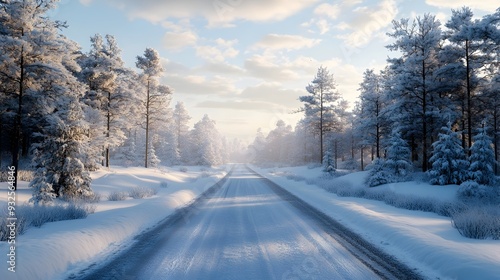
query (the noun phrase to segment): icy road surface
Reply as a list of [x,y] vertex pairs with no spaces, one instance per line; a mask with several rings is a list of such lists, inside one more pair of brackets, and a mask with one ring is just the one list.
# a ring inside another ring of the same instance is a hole
[[[90,268],[84,279],[247,279],[365,279],[398,278],[404,275],[387,276],[380,272],[376,273],[367,266],[377,267],[359,256],[355,256],[348,250],[332,237],[332,233],[325,229],[325,224],[317,217],[308,213],[278,191],[267,180],[260,177],[244,167],[238,166],[231,174],[225,184],[210,197],[188,208],[185,212],[151,232],[142,235],[129,250],[105,266],[94,270]],[[404,277],[415,278],[409,274]]]

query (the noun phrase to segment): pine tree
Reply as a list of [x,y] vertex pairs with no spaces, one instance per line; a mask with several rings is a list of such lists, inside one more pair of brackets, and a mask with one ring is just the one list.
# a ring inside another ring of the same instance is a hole
[[191,156],[192,164],[209,166],[218,165],[223,163],[221,153],[222,145],[221,147],[222,138],[216,128],[215,121],[211,120],[206,114],[202,119],[194,125],[194,128],[191,133]]
[[176,158],[171,161],[178,163],[187,162],[187,150],[186,152],[187,147],[186,143],[188,139],[187,138],[189,134],[189,128],[188,123],[191,118],[188,112],[185,107],[183,102],[177,102],[174,109],[173,114],[173,132],[172,145],[175,145],[175,147],[171,147],[170,150],[175,150]]
[[324,155],[325,139],[325,134],[330,131],[340,130],[342,126],[342,119],[345,113],[345,102],[339,93],[336,89],[336,84],[333,77],[325,67],[320,67],[314,79],[306,88],[308,95],[300,96],[299,99],[305,105],[299,110],[305,113],[305,116],[312,128],[319,136],[319,162],[321,162]]
[[161,113],[155,116],[153,115],[160,113],[156,110],[166,109],[168,104],[165,104],[166,99],[172,93],[166,87],[158,86],[158,78],[164,70],[161,65],[160,57],[157,51],[151,48],[147,48],[144,53],[144,56],[138,56],[137,58],[136,67],[143,71],[141,77],[145,84],[146,89],[145,93],[145,97],[143,101],[143,105],[145,120],[144,126],[145,132],[145,162],[144,166],[147,168],[149,164],[148,154],[149,156],[150,133],[152,123],[155,117],[161,117]]
[[375,158],[381,158],[382,139],[384,126],[384,119],[383,117],[385,104],[383,98],[383,92],[382,77],[374,73],[374,70],[366,70],[364,73],[363,81],[360,85],[360,104],[357,111],[356,122],[356,134],[358,134],[362,140],[362,146],[369,145],[375,147]]
[[[40,101],[39,96],[49,91],[51,80],[46,78],[54,74],[60,74],[60,78],[65,79],[67,75],[72,76],[68,71],[78,71],[78,66],[74,61],[78,48],[75,44],[59,33],[59,29],[66,27],[65,23],[54,21],[44,15],[55,7],[57,0],[14,0],[0,2],[0,72],[2,88],[7,90],[6,93],[8,109],[7,122],[12,129],[12,164],[18,171],[19,153],[22,149],[23,155],[27,155],[27,145],[21,145],[21,141],[29,144],[43,121],[44,115],[51,112],[46,110],[47,104]],[[14,183],[17,187],[17,173],[16,171]]]
[[478,133],[474,138],[474,142],[471,147],[471,155],[469,158],[470,163],[469,174],[470,179],[471,179],[479,184],[488,185],[495,185],[495,179],[494,170],[495,160],[494,153],[492,147],[492,142],[490,138],[487,133],[487,127],[483,126],[478,132]]
[[370,187],[373,187],[394,182],[395,181],[393,171],[388,169],[385,159],[377,158],[366,168],[370,168],[369,169],[368,175],[366,179],[365,184]]
[[469,163],[467,159],[466,154],[462,146],[457,132],[452,132],[451,125],[449,122],[448,126],[443,127],[438,140],[432,144],[433,154],[430,160],[432,166],[428,173],[430,177],[430,183],[433,184],[445,185],[452,184],[460,184],[466,180],[467,180],[467,170],[469,167]]
[[396,129],[392,134],[389,140],[390,143],[387,152],[387,158],[385,162],[385,166],[393,173],[396,180],[399,181],[404,181],[410,174],[412,170],[411,155],[411,151],[409,146],[406,141],[402,138],[400,133]]
[[336,172],[335,171],[335,164],[330,151],[326,151],[322,162],[323,168],[323,172],[332,173]]
[[84,165],[80,159],[85,158],[85,154],[88,150],[86,132],[87,128],[81,117],[82,115],[81,108],[78,106],[77,99],[70,95],[66,95],[57,100],[59,106],[66,110],[58,111],[46,118],[47,124],[44,129],[44,134],[43,141],[35,146],[35,153],[34,162],[37,169],[35,179],[29,184],[33,191],[33,198],[30,200],[36,204],[43,203],[50,203],[54,197],[60,197],[69,200],[92,196],[93,192],[90,187],[91,179],[89,173],[85,170]]
[[393,22],[393,32],[387,34],[397,40],[387,48],[390,50],[402,52],[402,57],[397,59],[390,59],[392,71],[396,74],[393,78],[393,86],[390,92],[390,99],[395,101],[393,108],[398,111],[393,115],[393,121],[399,123],[400,130],[405,132],[405,139],[415,138],[422,144],[422,168],[425,172],[428,168],[428,145],[430,141],[431,132],[435,128],[429,126],[438,123],[439,114],[432,114],[435,110],[436,104],[433,103],[439,98],[436,93],[437,83],[435,77],[435,71],[439,65],[437,57],[441,41],[441,35],[440,22],[432,15],[426,14],[422,17],[418,17],[411,24],[408,18]]
[[[106,35],[106,43],[98,33],[95,36],[91,37],[92,47],[89,53],[82,56],[79,60],[82,70],[79,75],[82,82],[88,85],[88,89],[83,100],[89,105],[87,116],[92,120],[91,137],[96,149],[95,154],[98,155],[104,154],[104,166],[109,167],[110,153],[110,149],[119,146],[125,139],[124,129],[128,126],[128,121],[125,120],[125,112],[129,112],[134,110],[134,99],[126,83],[131,81],[127,78],[131,75],[130,70],[126,69],[120,55],[121,52],[114,37],[110,35]],[[96,156],[97,161],[101,156]]]

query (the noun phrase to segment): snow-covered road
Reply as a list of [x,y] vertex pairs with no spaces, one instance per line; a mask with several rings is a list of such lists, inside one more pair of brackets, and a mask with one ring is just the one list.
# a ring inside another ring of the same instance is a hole
[[360,261],[363,257],[351,255],[352,248],[348,250],[332,237],[331,231],[325,230],[325,223],[298,206],[293,197],[286,197],[265,180],[240,165],[232,173],[228,180],[213,196],[190,208],[177,218],[146,236],[141,236],[125,255],[117,258],[99,269],[89,269],[87,279],[152,279],[377,279],[381,277],[363,263],[373,266],[369,261]]

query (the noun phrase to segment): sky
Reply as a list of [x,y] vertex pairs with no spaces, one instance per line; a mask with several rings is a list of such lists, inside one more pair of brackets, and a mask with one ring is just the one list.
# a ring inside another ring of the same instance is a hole
[[451,9],[470,6],[478,17],[492,13],[500,6],[496,0],[428,0],[414,1],[392,0],[348,0],[342,1],[298,0],[187,0],[183,1],[167,0],[62,0],[56,9],[50,12],[49,16],[67,22],[68,26],[62,33],[79,44],[84,52],[90,48],[90,37],[96,34],[113,35],[122,51],[122,57],[128,67],[135,68],[136,57],[143,54],[145,49],[151,47],[160,53],[165,71],[160,81],[173,89],[172,107],[179,101],[183,102],[191,115],[193,124],[206,114],[217,123],[218,130],[229,139],[238,138],[250,144],[259,127],[265,134],[274,128],[278,119],[294,126],[303,115],[293,112],[301,107],[298,97],[306,94],[305,87],[313,80],[318,68],[324,65],[334,76],[338,90],[352,107],[359,94],[358,90],[365,69],[383,69],[388,57],[397,56],[384,47],[392,42],[386,34],[392,27],[392,19],[411,18],[428,13],[434,14],[444,24],[451,14]]

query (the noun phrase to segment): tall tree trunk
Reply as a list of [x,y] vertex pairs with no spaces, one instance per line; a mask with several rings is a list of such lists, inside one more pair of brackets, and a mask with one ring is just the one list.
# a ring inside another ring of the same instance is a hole
[[324,162],[323,161],[324,152],[323,149],[323,129],[324,131],[323,124],[323,89],[324,88],[320,87],[320,163]]
[[498,114],[498,106],[495,106],[493,113],[493,140],[495,159],[495,164],[494,169],[495,175],[498,175],[499,173],[498,167],[499,163],[498,158]]
[[365,147],[361,146],[360,151],[360,157],[361,171],[364,171],[364,148]]
[[12,164],[14,167],[14,190],[17,190],[18,177],[19,161],[19,144],[21,136],[22,118],[21,116],[22,112],[24,88],[25,71],[24,66],[24,48],[22,45],[21,49],[20,68],[19,88],[18,105],[16,119],[14,137],[14,143],[12,153]]
[[105,151],[105,167],[109,168],[110,156],[109,142],[110,134],[110,123],[111,113],[110,114],[111,107],[111,94],[112,93],[108,92],[107,112],[107,127],[106,136],[108,139]]
[[145,168],[148,168],[148,160],[149,140],[149,120],[150,92],[150,81],[148,77],[147,84],[147,91],[146,110],[146,141],[145,148],[146,146],[145,155]]
[[471,154],[470,148],[472,145],[472,100],[470,80],[470,67],[469,46],[469,40],[466,40],[465,44],[466,46],[466,76],[467,74],[466,81],[467,85],[466,83],[467,89],[466,87],[467,95],[467,122],[468,142],[468,151],[469,157]]
[[427,125],[426,116],[427,98],[426,77],[426,70],[425,59],[423,59],[422,64],[422,80],[423,84],[422,101],[422,135],[423,141],[422,162],[422,171],[426,172],[428,168],[427,149]]

